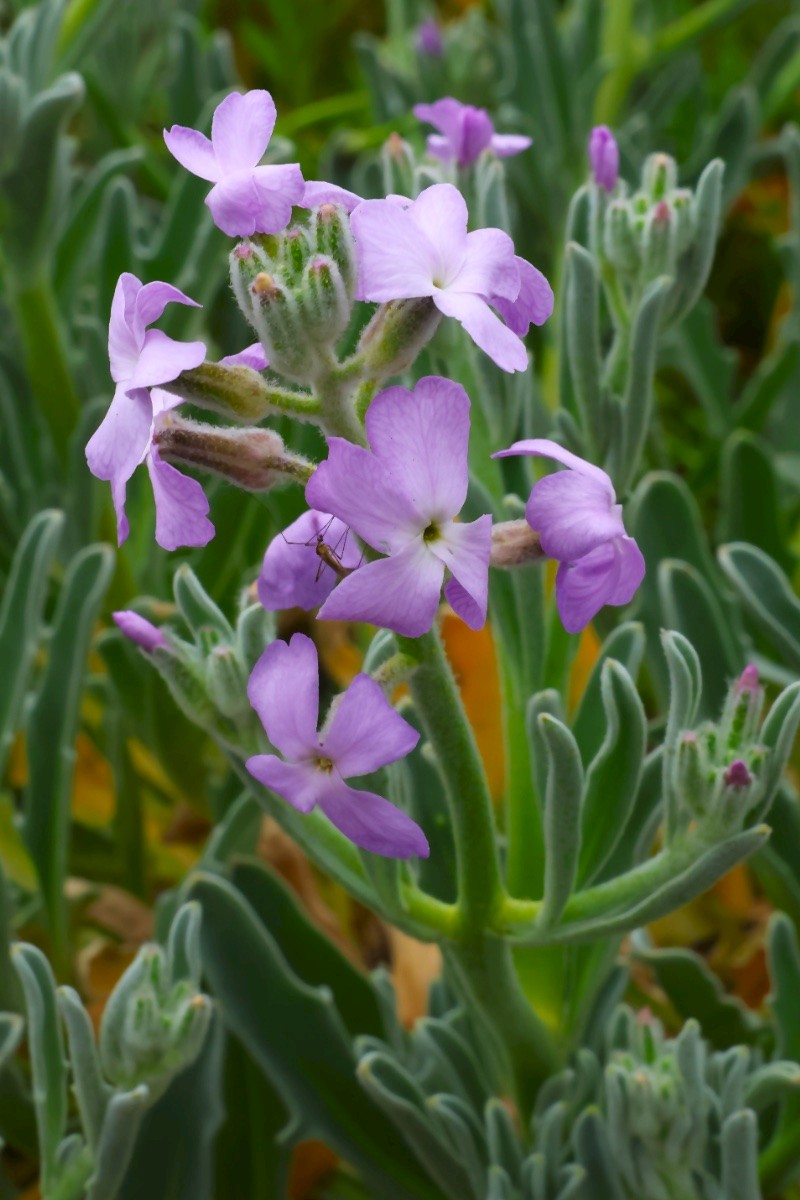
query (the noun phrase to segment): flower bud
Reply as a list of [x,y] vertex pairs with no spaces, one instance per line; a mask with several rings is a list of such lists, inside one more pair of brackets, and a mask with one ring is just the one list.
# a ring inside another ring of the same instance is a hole
[[495,523],[492,528],[490,566],[501,568],[511,568],[521,566],[531,562],[540,560],[544,557],[538,533],[532,529],[525,519]]
[[629,204],[623,200],[615,200],[608,206],[605,217],[603,247],[605,255],[617,270],[626,275],[636,275],[640,265],[640,257],[639,242],[634,230],[633,219]]
[[754,664],[749,664],[729,689],[720,723],[720,752],[727,755],[736,754],[743,748],[753,743],[758,730],[764,701],[764,691],[759,682],[758,671]]
[[414,362],[418,355],[434,334],[441,320],[441,315],[429,297],[394,301],[381,305],[360,338],[357,354],[363,356],[365,373],[374,379],[382,380],[406,370]]
[[416,164],[413,150],[410,144],[397,133],[392,132],[381,149],[381,160],[383,172],[384,190],[386,195],[393,195],[413,196],[416,190],[415,181]]
[[180,463],[202,468],[220,476],[246,491],[258,492],[267,490],[284,479],[292,479],[305,484],[313,471],[313,466],[307,459],[286,449],[281,437],[273,430],[256,427],[237,429],[212,426],[179,417],[172,412],[163,415],[153,439],[162,457],[172,463]]
[[294,286],[301,279],[306,263],[310,249],[308,241],[303,230],[296,226],[286,232],[281,240],[281,254],[280,258],[281,274],[288,284]]
[[588,151],[590,166],[595,184],[609,193],[613,191],[617,184],[619,168],[619,152],[616,140],[610,129],[606,126],[599,126],[592,129],[589,140]]
[[646,217],[642,242],[642,272],[643,280],[648,281],[662,275],[674,273],[676,229],[673,213],[668,203],[662,199],[650,211]]
[[162,631],[156,626],[137,613],[130,610],[120,610],[112,613],[112,618],[119,629],[127,638],[147,653],[151,653],[158,648],[167,649],[167,641]]
[[675,243],[676,256],[681,256],[691,243],[695,235],[695,222],[691,191],[687,189],[677,189],[671,194],[670,201],[676,226]]
[[699,734],[693,731],[687,731],[682,734],[679,740],[674,762],[674,789],[689,812],[698,818],[704,815],[708,806],[709,783],[713,778],[706,742]]
[[273,368],[286,377],[305,383],[315,375],[316,357],[314,347],[310,345],[301,312],[293,293],[282,286],[275,276],[267,272],[260,272],[249,286],[253,325],[266,350]]
[[233,719],[246,717],[251,711],[247,695],[247,680],[240,664],[232,648],[228,646],[218,646],[211,653],[206,661],[208,691],[212,701],[221,713]]
[[348,299],[352,303],[355,296],[357,273],[357,266],[354,242],[347,213],[338,205],[327,203],[321,205],[314,213],[314,230],[317,253],[330,258],[336,263],[343,281]]
[[643,190],[649,193],[652,200],[657,201],[665,198],[677,186],[677,164],[674,158],[664,153],[658,152],[648,156],[643,167],[641,181]]
[[350,323],[351,305],[338,265],[329,257],[317,256],[308,263],[304,273],[302,290],[300,294],[300,306],[309,330],[321,341],[331,343],[337,339]]
[[262,246],[253,241],[241,241],[231,253],[229,259],[231,285],[240,308],[249,323],[253,325],[253,311],[251,287],[258,275],[273,269],[274,264]]
[[415,37],[415,45],[418,53],[431,58],[441,58],[444,54],[444,44],[440,27],[434,18],[427,18],[420,23],[416,30]]
[[259,372],[248,366],[232,366],[221,363],[204,362],[197,367],[183,372],[178,378],[166,386],[165,390],[201,407],[242,422],[257,422],[273,410],[273,392],[268,383]]

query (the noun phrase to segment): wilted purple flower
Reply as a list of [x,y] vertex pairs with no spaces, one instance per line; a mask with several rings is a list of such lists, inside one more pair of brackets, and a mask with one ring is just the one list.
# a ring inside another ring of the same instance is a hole
[[366,775],[409,754],[420,736],[390,705],[378,684],[366,674],[359,674],[333,705],[321,733],[317,731],[319,715],[319,683],[317,650],[310,637],[297,633],[288,644],[279,640],[269,645],[252,671],[247,694],[271,741],[286,761],[274,755],[258,755],[247,759],[247,769],[260,783],[279,794],[301,813],[310,813],[318,804],[330,821],[358,847],[392,858],[426,857],[429,853],[428,841],[419,826],[404,812],[379,795],[350,787],[344,780]]
[[542,548],[547,555],[560,563],[556,578],[556,597],[558,609],[565,628],[571,633],[579,632],[604,605],[622,605],[629,602],[641,583],[645,572],[645,562],[635,540],[625,534],[621,505],[617,504],[613,485],[607,473],[548,439],[521,440],[493,456],[527,455],[550,458],[570,469],[543,477],[534,485],[526,506],[526,520],[539,535]]
[[[344,523],[329,514],[310,509],[269,542],[258,581],[258,596],[264,608],[273,611],[294,607],[311,609],[322,605],[346,570],[351,571],[360,565],[362,557],[360,545]],[[332,555],[338,569],[320,556],[319,544],[324,545]]]
[[276,110],[271,95],[265,90],[253,90],[244,94],[233,92],[217,106],[213,116],[211,140],[195,129],[175,125],[164,133],[164,139],[171,154],[192,173],[215,184],[205,200],[218,227],[230,236],[250,236],[255,233],[278,233],[291,220],[292,206],[302,200],[304,184],[299,164],[258,165],[265,152],[275,126]]
[[167,644],[166,638],[160,629],[142,616],[131,610],[120,610],[112,613],[112,617],[116,625],[124,635],[147,653],[151,653],[158,648],[165,648]]
[[493,123],[487,111],[448,97],[439,100],[432,104],[417,104],[412,110],[418,120],[434,126],[441,133],[428,136],[427,149],[431,155],[445,161],[455,160],[460,167],[466,167],[474,163],[483,151],[488,149],[499,157],[513,156],[526,150],[531,144],[531,138],[521,135],[505,135],[495,133]]
[[[456,318],[475,341],[503,370],[511,371],[527,369],[526,350],[515,329],[546,320],[552,311],[552,291],[541,273],[514,254],[513,243],[505,232],[493,228],[467,232],[467,208],[462,194],[451,184],[437,184],[426,189],[413,201],[404,206],[395,199],[365,201],[356,208],[351,218],[359,268],[360,299],[381,302],[430,296],[442,314]],[[512,328],[505,326],[489,305],[502,309],[513,321]]]
[[156,501],[156,541],[168,551],[184,545],[205,545],[214,535],[214,527],[207,519],[208,505],[200,484],[161,460],[153,441],[154,426],[165,411],[181,403],[180,398],[159,389],[158,385],[174,381],[181,372],[199,366],[206,356],[203,342],[181,343],[147,326],[159,318],[168,303],[173,302],[196,306],[196,302],[165,282],[144,284],[133,274],[125,273],[119,279],[113,299],[109,329],[109,353],[111,374],[117,386],[107,414],[85,449],[89,468],[97,478],[110,481],[117,520],[119,545],[128,537],[129,527],[125,513],[126,485],[137,467],[146,461]]
[[617,143],[611,130],[607,126],[603,125],[592,128],[588,145],[589,162],[595,183],[608,192],[612,192],[616,186],[619,168],[619,152]]
[[445,588],[446,599],[471,629],[485,624],[492,521],[487,514],[468,524],[455,521],[465,501],[468,483],[469,400],[461,385],[438,377],[425,377],[411,391],[399,386],[384,390],[371,404],[365,421],[370,450],[335,437],[329,439],[329,458],[317,468],[306,487],[306,499],[312,507],[335,514],[365,542],[388,557],[368,562],[342,580],[319,611],[320,618],[371,622],[412,638],[429,631],[435,618],[446,568],[452,576]]
[[444,44],[440,27],[435,18],[429,17],[420,23],[416,31],[416,48],[419,53],[434,58],[441,58],[444,54]]

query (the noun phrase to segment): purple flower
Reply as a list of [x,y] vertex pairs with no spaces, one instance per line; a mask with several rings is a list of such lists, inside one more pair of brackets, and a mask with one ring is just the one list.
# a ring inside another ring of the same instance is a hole
[[487,111],[448,97],[439,100],[432,104],[417,104],[412,110],[418,120],[434,126],[441,133],[428,136],[427,148],[430,155],[445,161],[455,160],[459,167],[466,167],[474,163],[483,151],[488,149],[497,156],[506,157],[519,154],[531,146],[531,138],[521,135],[504,135],[495,133],[493,123]]
[[605,125],[594,127],[591,132],[588,145],[588,154],[591,169],[595,183],[608,192],[612,192],[617,184],[619,165],[619,153],[617,144],[612,131]]
[[438,377],[425,377],[411,391],[399,386],[386,389],[374,399],[365,417],[369,451],[339,438],[329,438],[329,458],[317,468],[306,487],[306,499],[312,507],[334,514],[368,544],[388,557],[368,562],[342,580],[319,611],[320,618],[370,622],[409,637],[420,636],[433,626],[446,569],[452,576],[445,589],[446,599],[471,629],[485,624],[492,521],[488,514],[469,524],[455,521],[466,499],[468,482],[469,399],[460,385]]
[[333,705],[321,733],[317,731],[319,715],[319,686],[317,650],[310,637],[297,633],[288,644],[278,640],[267,647],[252,673],[247,694],[265,729],[270,741],[285,758],[263,754],[249,758],[246,765],[250,774],[304,814],[319,806],[331,822],[358,847],[392,858],[426,857],[429,853],[428,841],[419,826],[404,812],[379,795],[350,787],[344,780],[366,775],[409,754],[420,736],[390,705],[378,684],[366,674],[359,674]]
[[342,569],[352,571],[360,565],[362,557],[360,546],[346,525],[330,514],[310,509],[271,541],[266,551],[258,582],[258,596],[264,608],[273,611],[294,607],[310,609],[320,606],[328,598],[341,575],[318,554],[319,538],[332,553]]
[[124,635],[147,653],[152,653],[156,648],[167,648],[167,641],[162,631],[156,626],[132,610],[120,610],[112,613],[112,617],[116,625]]
[[539,534],[542,550],[560,563],[556,578],[556,600],[561,619],[568,632],[575,633],[583,629],[604,605],[623,605],[631,601],[645,574],[645,562],[635,540],[627,536],[611,480],[605,472],[548,439],[522,440],[492,456],[529,455],[550,458],[570,469],[543,477],[534,485],[526,506],[526,520]]
[[419,53],[434,58],[441,58],[444,54],[444,44],[440,27],[435,19],[431,17],[421,22],[416,31],[416,48]]
[[125,508],[127,482],[143,461],[148,467],[156,503],[156,541],[168,551],[184,545],[205,545],[214,535],[214,526],[207,520],[208,504],[200,484],[161,460],[153,440],[154,428],[168,410],[182,401],[157,387],[174,380],[183,371],[199,366],[206,356],[203,342],[181,343],[147,326],[159,318],[170,301],[195,306],[195,302],[168,283],[156,282],[143,285],[135,275],[125,272],[118,281],[112,304],[109,332],[109,353],[111,374],[117,386],[107,414],[85,449],[89,468],[96,477],[111,482],[120,546],[130,533]]
[[217,106],[213,117],[211,139],[194,129],[176,125],[164,132],[164,139],[171,154],[192,173],[215,184],[205,200],[218,227],[230,236],[250,236],[257,232],[278,233],[290,222],[293,205],[301,201],[304,184],[299,164],[259,166],[274,129],[276,110],[271,95],[265,90],[253,90],[243,94],[233,92]]
[[[515,255],[512,241],[502,230],[489,228],[467,233],[467,208],[462,194],[451,184],[437,184],[426,189],[413,201],[403,206],[393,199],[364,201],[352,214],[351,226],[356,242],[361,299],[380,302],[429,296],[444,315],[456,318],[480,347],[506,372],[527,369],[526,349],[515,329],[526,329],[530,321],[539,324],[552,313],[552,291],[543,276],[533,267]],[[489,305],[499,308],[512,318],[512,328],[503,323]]]
[[245,366],[257,371],[263,371],[268,367],[269,363],[261,343],[257,342],[234,354],[223,357],[219,361],[220,365],[234,366]]
[[350,213],[364,201],[359,195],[340,186],[322,181],[305,181],[303,195],[297,203],[302,208],[315,208],[325,204],[333,204],[341,206],[346,212]]

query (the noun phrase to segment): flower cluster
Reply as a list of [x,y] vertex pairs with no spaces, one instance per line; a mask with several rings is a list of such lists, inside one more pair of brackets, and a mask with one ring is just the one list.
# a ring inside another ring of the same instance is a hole
[[[139,463],[147,463],[156,501],[156,539],[165,549],[204,545],[214,534],[202,485],[173,464],[205,467],[243,488],[261,490],[283,477],[303,482],[308,510],[269,543],[257,584],[264,609],[317,608],[319,618],[366,622],[414,639],[432,630],[443,598],[468,626],[478,630],[486,621],[493,545],[504,537],[488,512],[461,519],[469,491],[470,400],[460,383],[430,374],[409,387],[382,384],[411,366],[444,317],[452,317],[501,370],[515,373],[529,366],[524,336],[553,313],[553,293],[543,273],[517,254],[509,234],[498,228],[470,229],[467,203],[446,172],[469,172],[485,154],[503,157],[528,149],[528,137],[496,133],[487,112],[446,98],[413,111],[438,130],[426,143],[441,172],[416,195],[366,199],[325,181],[304,181],[298,164],[261,164],[276,122],[275,107],[267,91],[228,95],[214,112],[210,137],[179,125],[164,133],[168,151],[187,169],[214,185],[205,200],[216,225],[239,240],[230,257],[234,294],[260,342],[220,363],[207,362],[205,343],[176,341],[152,326],[170,302],[198,307],[172,285],[122,275],[112,305],[108,350],[116,391],[108,414],[86,448],[91,471],[111,483],[120,543],[127,537],[126,485]],[[401,858],[428,853],[425,835],[409,816],[372,791],[355,790],[344,781],[374,772],[410,752],[419,738],[368,675],[360,675],[333,705],[328,722],[318,733],[319,682],[316,649],[306,636],[268,644],[251,675],[247,696],[280,755],[255,754],[246,765],[256,779],[305,814],[317,806],[346,837],[365,850]],[[545,456],[569,468],[535,483],[525,512],[536,551],[559,561],[555,599],[567,630],[578,631],[606,604],[627,604],[641,581],[645,565],[635,542],[627,536],[610,477],[554,442],[540,439],[516,443],[498,454]],[[317,424],[327,440],[327,458],[317,466],[286,450],[277,434],[258,423],[272,414]],[[178,645],[133,612],[114,615],[121,630],[155,658],[169,660]],[[607,131],[594,131],[589,157],[598,185],[611,191],[616,179],[616,147]],[[379,306],[348,359],[339,361],[337,345],[357,314],[356,299]],[[253,425],[233,430],[182,419],[174,410],[189,402]],[[307,389],[297,392],[276,383],[276,374]],[[290,226],[294,209],[307,210],[298,224]]]

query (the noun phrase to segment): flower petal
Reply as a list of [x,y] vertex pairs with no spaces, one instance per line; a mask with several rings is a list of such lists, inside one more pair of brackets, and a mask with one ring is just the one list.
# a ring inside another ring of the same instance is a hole
[[523,135],[505,134],[494,134],[490,140],[489,147],[493,153],[499,157],[514,156],[528,149],[532,144],[532,138]]
[[399,547],[420,533],[427,522],[414,506],[408,494],[398,488],[386,472],[385,465],[367,450],[340,438],[330,437],[328,459],[318,466],[306,486],[306,500],[310,507],[323,512],[332,512],[370,545],[383,553]]
[[289,759],[302,759],[319,752],[319,741],[317,733],[319,701],[319,671],[317,650],[312,640],[304,634],[293,634],[289,643],[278,640],[268,645],[252,671],[248,684],[247,693],[251,704],[257,713],[272,744]]
[[390,704],[380,686],[367,674],[358,674],[334,706],[331,717],[320,739],[323,753],[332,760],[343,778],[358,777],[372,772],[409,754],[419,741],[419,734]]
[[509,372],[527,370],[528,359],[524,344],[492,311],[484,300],[477,296],[439,292],[433,296],[435,306],[445,315],[453,317],[459,321],[478,346],[502,369]]
[[629,603],[643,581],[646,570],[646,562],[635,540],[627,535],[615,541],[614,546],[618,558],[619,570],[618,578],[606,601],[608,605],[619,606]]
[[143,460],[150,444],[152,419],[152,408],[147,391],[142,389],[129,396],[119,384],[105,418],[86,446],[86,456],[89,469],[97,478],[111,482],[113,500],[117,517],[118,545],[122,544],[128,536],[129,528],[125,512],[126,485],[136,468]]
[[334,204],[343,207],[349,214],[359,205],[364,202],[362,197],[347,189],[324,181],[311,181],[305,180],[303,197],[298,203],[300,207],[309,208],[315,208],[325,204]]
[[645,570],[644,560],[634,540],[624,536],[605,543],[572,564],[562,563],[556,575],[556,601],[563,624],[569,633],[579,632],[605,604],[621,605],[629,601],[641,583]]
[[196,176],[210,182],[217,182],[220,177],[220,168],[215,156],[211,141],[200,131],[174,124],[171,129],[163,131],[164,140],[170,153],[183,167]]
[[302,198],[303,184],[299,164],[285,164],[278,166],[265,166],[239,171],[226,177],[211,190],[205,200],[216,225],[229,236],[249,237],[257,232],[276,233],[285,228],[291,218],[292,206]]
[[549,458],[569,468],[574,472],[588,476],[603,484],[607,492],[609,504],[615,503],[615,495],[612,481],[605,471],[563,447],[550,439],[538,438],[540,439],[526,439],[515,442],[508,449],[496,452],[491,457],[496,458],[518,455]]
[[161,281],[155,281],[142,286],[136,297],[134,311],[134,317],[136,332],[143,336],[146,328],[160,318],[167,304],[174,302],[198,308],[203,306],[172,285]]
[[501,229],[486,228],[468,233],[466,254],[460,272],[448,285],[447,292],[473,294],[488,298],[498,296],[514,302],[520,291],[520,273],[512,239]]
[[412,109],[414,116],[421,122],[430,124],[441,132],[454,145],[458,140],[460,132],[461,115],[464,105],[453,97],[444,97],[431,104],[417,104]]
[[317,537],[323,534],[325,544],[332,548],[346,568],[356,568],[361,562],[361,551],[356,539],[345,524],[329,514],[315,510],[308,510],[272,540],[266,551],[258,581],[258,595],[263,607],[270,612],[297,606],[309,610],[323,603],[339,580],[333,569],[320,558],[317,552]]
[[561,471],[541,479],[534,485],[526,506],[526,521],[539,533],[542,548],[548,556],[563,561],[573,561],[583,557],[600,545],[624,534],[621,506],[609,501],[608,489],[605,482],[575,471]]
[[514,256],[519,270],[520,287],[516,299],[510,301],[497,294],[488,297],[491,304],[498,311],[509,328],[519,336],[525,336],[531,324],[539,326],[546,322],[552,314],[554,305],[554,296],[549,283],[544,275],[530,263],[518,256]]
[[435,184],[423,190],[406,211],[420,238],[430,247],[432,272],[430,277],[440,287],[448,287],[462,269],[467,253],[467,231],[468,215],[466,203],[460,191],[451,184]]
[[287,763],[273,755],[258,755],[248,758],[245,765],[249,773],[263,785],[276,793],[302,813],[309,813],[314,809],[329,778],[310,763]]
[[132,273],[124,272],[117,281],[111,307],[108,345],[111,376],[116,383],[130,378],[135,367],[143,334],[137,339],[134,329],[134,316],[136,299],[142,287],[141,281]]
[[156,542],[165,550],[172,551],[184,546],[204,546],[215,536],[215,527],[208,518],[209,505],[201,484],[161,459],[154,444],[147,458],[147,464],[153,490],[156,510]]
[[487,514],[468,524],[451,522],[440,539],[430,544],[431,552],[447,566],[453,578],[445,588],[446,599],[470,628],[479,629],[485,624],[488,601],[488,581],[491,544],[492,516]]
[[260,342],[256,342],[236,353],[219,359],[219,365],[236,366],[246,366],[258,371],[265,370],[269,364],[264,349]]
[[428,842],[421,828],[404,812],[379,795],[354,789],[330,776],[330,783],[320,798],[319,805],[328,818],[348,839],[361,848],[386,857],[405,859],[415,856],[426,857],[430,854]]
[[158,329],[151,329],[146,332],[145,338],[134,373],[127,385],[128,390],[151,387],[173,381],[184,371],[199,366],[206,358],[206,348],[203,342],[182,342],[174,340]]
[[428,549],[420,537],[390,557],[367,563],[342,581],[321,608],[318,618],[366,622],[386,628],[408,637],[420,636],[432,627],[438,606],[445,567]]
[[380,470],[392,480],[397,490],[409,497],[415,511],[423,516],[426,525],[433,521],[449,521],[459,513],[466,499],[468,483],[468,448],[470,425],[470,400],[461,385],[438,376],[428,376],[418,381],[412,392],[401,386],[387,388],[374,399],[366,415],[366,431],[373,453],[382,460]]
[[243,94],[234,91],[217,106],[212,121],[212,143],[215,156],[223,176],[243,169],[255,167],[261,160],[272,135],[276,119],[276,108],[270,93],[264,90],[256,89]]
[[433,249],[411,218],[412,209],[387,200],[368,200],[357,206],[351,217],[351,228],[356,244],[356,252],[359,270],[359,293],[361,299],[379,302],[387,302],[396,299],[430,296],[434,291],[433,279],[436,259]]

